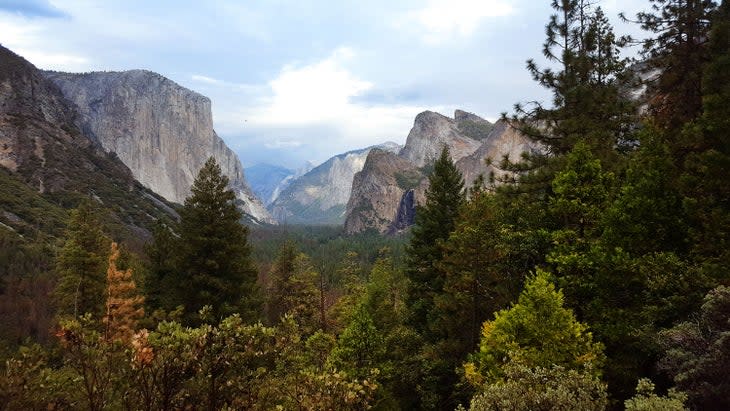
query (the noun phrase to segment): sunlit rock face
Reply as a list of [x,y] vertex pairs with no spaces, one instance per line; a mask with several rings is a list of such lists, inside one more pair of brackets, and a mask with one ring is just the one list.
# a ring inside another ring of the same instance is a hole
[[353,234],[369,230],[374,230],[381,233],[387,232],[396,218],[401,200],[405,192],[415,187],[419,187],[424,176],[413,163],[390,152],[374,149],[368,155],[363,170],[354,175],[352,191],[347,207],[347,216],[344,227],[346,233]]
[[480,175],[487,179],[490,175],[501,176],[507,172],[498,168],[500,162],[505,156],[514,161],[518,161],[523,153],[536,150],[536,145],[505,122],[499,120],[495,125],[473,114],[457,109],[453,119],[427,110],[417,116],[403,149],[396,155],[374,151],[370,153],[362,171],[355,175],[345,223],[345,231],[349,234],[372,230],[382,233],[399,233],[414,223],[416,206],[424,203],[428,182],[427,176],[433,163],[444,147],[448,147],[453,161],[464,176],[465,186],[469,187]]
[[221,167],[223,174],[227,176],[243,211],[259,221],[273,223],[273,219],[260,201],[254,196],[245,179],[242,166],[236,154],[230,150],[213,129],[210,99],[185,88],[158,74],[143,70],[132,70],[123,72],[99,72],[75,74],[69,73],[45,72],[46,76],[58,86],[66,98],[74,103],[80,115],[78,122],[80,127],[107,151],[115,153],[132,172],[135,178],[147,187],[171,201],[181,203],[188,197],[195,177],[207,159],[212,156]]
[[403,158],[409,161],[418,167],[423,167],[432,162],[438,157],[444,146],[448,146],[453,160],[456,161],[476,151],[480,144],[478,140],[469,137],[459,130],[457,121],[435,112],[426,111],[417,115],[404,147],[399,154]]

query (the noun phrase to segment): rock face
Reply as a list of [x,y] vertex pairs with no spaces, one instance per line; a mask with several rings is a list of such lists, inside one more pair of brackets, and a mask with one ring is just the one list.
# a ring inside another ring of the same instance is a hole
[[469,137],[459,130],[457,121],[435,112],[426,111],[417,115],[404,147],[399,154],[403,158],[409,161],[418,167],[423,167],[433,162],[439,155],[444,146],[448,146],[453,160],[456,161],[473,153],[480,146],[479,141]]
[[[0,180],[5,196],[0,199],[0,223],[19,232],[34,233],[41,232],[53,236],[61,233],[44,232],[57,215],[51,215],[49,210],[57,210],[63,214],[62,207],[74,207],[82,198],[92,198],[112,209],[111,217],[121,228],[119,235],[127,239],[143,239],[150,234],[147,230],[159,219],[174,218],[174,212],[162,200],[135,180],[127,167],[117,158],[106,153],[76,126],[78,115],[56,85],[46,79],[41,72],[23,58],[0,46]],[[42,206],[49,214],[37,215],[34,209]],[[17,200],[22,195],[26,203]]]
[[301,176],[295,179],[283,190],[269,207],[270,211],[279,222],[295,224],[314,224],[333,225],[342,224],[345,219],[346,206],[350,198],[354,175],[363,169],[369,152],[375,148],[391,152],[398,152],[402,146],[389,142],[381,145],[360,150],[356,150],[335,156]]
[[[416,205],[423,204],[428,186],[427,169],[445,145],[449,148],[453,159],[463,175],[467,188],[480,174],[487,178],[491,172],[500,173],[496,166],[506,154],[513,160],[518,160],[522,152],[536,149],[535,145],[507,124],[501,121],[494,125],[476,115],[456,109],[454,119],[428,111],[418,115],[408,136],[406,144],[397,157],[375,151],[371,152],[362,171],[355,176],[345,224],[345,233],[352,234],[372,229],[382,233],[395,233],[403,230],[414,223]],[[494,159],[494,165],[487,165],[486,158]]]
[[363,169],[354,176],[351,195],[347,207],[346,221],[344,227],[346,233],[351,234],[372,230],[385,233],[392,225],[397,216],[402,197],[405,192],[420,186],[423,176],[416,166],[409,161],[390,152],[378,149],[372,149],[368,155]]
[[403,231],[415,223],[416,206],[415,193],[415,189],[409,189],[402,196],[394,221],[388,231],[389,234],[394,234]]
[[190,188],[198,171],[210,156],[216,159],[225,175],[230,178],[230,186],[235,192],[243,211],[259,221],[274,222],[265,208],[252,192],[245,180],[242,166],[237,156],[217,135],[213,129],[210,99],[183,87],[158,74],[141,69],[122,72],[99,72],[79,74],[48,72],[44,74],[59,87],[65,97],[74,103],[80,115],[78,123],[83,131],[97,141],[106,151],[115,153],[123,163],[127,165],[137,180],[152,190],[171,201],[181,203],[190,193]]
[[[456,162],[456,166],[461,172],[467,185],[471,184],[480,174],[487,180],[492,173],[497,177],[502,176],[505,172],[499,169],[499,165],[505,156],[510,160],[514,162],[518,161],[523,153],[537,151],[538,147],[535,143],[520,133],[503,120],[499,120],[490,131],[489,135],[485,138],[480,146],[475,152],[468,156],[464,157]],[[489,163],[485,160],[490,160]]]

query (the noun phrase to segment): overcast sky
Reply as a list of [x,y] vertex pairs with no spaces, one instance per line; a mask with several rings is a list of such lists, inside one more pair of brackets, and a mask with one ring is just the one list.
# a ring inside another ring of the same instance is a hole
[[[42,69],[72,71],[150,69],[211,98],[216,132],[238,153],[245,166],[265,162],[296,168],[308,160],[319,163],[336,154],[386,141],[403,144],[416,114],[424,110],[433,110],[451,116],[458,107],[493,120],[518,101],[547,100],[549,96],[534,83],[525,69],[525,60],[540,57],[545,25],[551,12],[548,0],[372,0],[166,1],[0,0],[0,42]],[[632,15],[649,2],[634,0],[607,0],[600,3],[617,26],[618,35],[637,28],[619,24],[616,16],[620,10]]]

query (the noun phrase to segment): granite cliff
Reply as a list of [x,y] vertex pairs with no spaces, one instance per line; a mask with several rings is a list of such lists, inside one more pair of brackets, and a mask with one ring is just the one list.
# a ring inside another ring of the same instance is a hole
[[116,236],[138,247],[149,235],[149,230],[156,221],[175,218],[176,214],[162,199],[135,180],[129,169],[116,157],[105,152],[95,141],[76,126],[78,114],[56,85],[46,79],[40,71],[21,57],[0,46],[0,192],[0,226],[26,237],[52,238],[64,234],[66,208],[75,207],[81,200],[90,198],[110,209],[105,223],[117,228]]
[[372,230],[385,233],[393,226],[404,194],[415,188],[420,193],[424,192],[422,188],[423,174],[413,163],[393,153],[378,149],[374,149],[369,152],[363,169],[353,177],[352,190],[346,209],[345,232],[351,234]]
[[392,153],[398,152],[402,146],[390,142],[376,146],[348,152],[333,157],[301,176],[295,179],[285,188],[281,192],[273,203],[269,205],[269,210],[279,222],[298,224],[329,224],[333,225],[342,224],[345,219],[346,206],[350,198],[354,175],[363,169],[369,153],[375,148]]
[[[449,148],[452,159],[463,174],[467,188],[480,175],[488,178],[491,173],[500,174],[500,170],[496,167],[505,155],[516,161],[524,151],[535,150],[535,145],[503,121],[493,124],[473,114],[457,109],[453,119],[430,111],[420,113],[415,120],[404,147],[397,156],[374,151],[369,155],[362,171],[355,176],[347,209],[345,233],[352,234],[372,229],[382,233],[398,233],[414,223],[416,205],[423,203],[428,185],[427,177],[431,165],[445,145]],[[485,162],[488,158],[494,161],[489,164]]]
[[519,161],[523,153],[532,152],[538,149],[537,145],[503,120],[499,120],[494,125],[479,147],[475,152],[456,161],[456,166],[461,172],[467,185],[471,183],[480,175],[487,179],[492,175],[499,177],[507,173],[499,169],[499,165],[506,156],[511,161]]
[[423,167],[433,162],[438,156],[444,146],[448,146],[453,160],[456,161],[476,151],[479,146],[479,141],[468,136],[459,129],[458,122],[441,114],[429,111],[425,111],[417,115],[412,128],[407,137],[405,145],[398,155],[419,167]]
[[235,192],[243,211],[257,220],[270,223],[274,222],[268,212],[252,192],[244,177],[243,168],[237,156],[217,135],[213,129],[210,99],[185,88],[158,74],[141,69],[122,72],[98,72],[78,74],[53,72],[44,72],[45,76],[57,85],[65,97],[73,103],[79,114],[77,123],[81,130],[97,142],[108,152],[114,153],[127,166],[138,181],[170,201],[182,203],[187,196],[197,173],[207,159],[212,156],[220,165],[223,172],[230,180],[230,186]]

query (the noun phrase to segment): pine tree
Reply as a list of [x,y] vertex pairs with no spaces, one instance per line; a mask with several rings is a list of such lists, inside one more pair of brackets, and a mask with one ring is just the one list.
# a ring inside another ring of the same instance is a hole
[[240,223],[242,216],[235,203],[236,199],[233,191],[228,188],[229,179],[222,174],[220,167],[211,156],[206,162],[197,176],[191,189],[192,195],[186,199],[183,207],[180,211],[180,233],[178,241],[178,256],[176,264],[176,281],[173,282],[178,300],[185,304],[187,322],[198,322],[197,313],[203,306],[211,305],[213,316],[217,318],[236,312],[241,313],[245,319],[254,319],[260,317],[260,301],[256,284],[257,273],[252,264],[247,236],[249,230]]
[[57,264],[59,275],[59,280],[54,293],[59,315],[77,318],[86,313],[90,313],[97,321],[103,314],[105,281],[104,270],[109,247],[108,240],[103,233],[97,216],[89,202],[85,200],[72,212],[66,235],[67,239],[57,258]]
[[701,261],[710,276],[722,281],[727,279],[730,266],[730,188],[727,183],[727,173],[730,168],[730,115],[730,28],[730,3],[724,1],[713,18],[713,25],[710,33],[709,54],[710,60],[705,70],[703,86],[703,116],[698,122],[698,126],[692,130],[694,151],[688,155],[684,170],[679,185],[681,192],[685,196],[684,205],[690,220],[690,234],[693,258]]
[[[626,60],[620,57],[619,49],[625,42],[626,38],[617,38],[602,10],[593,6],[593,2],[585,0],[553,0],[551,5],[557,14],[552,15],[546,29],[547,38],[543,46],[543,55],[550,61],[559,65],[559,70],[540,68],[534,60],[529,60],[527,66],[535,81],[552,92],[552,107],[548,108],[535,101],[527,106],[517,104],[512,123],[529,137],[543,144],[548,155],[558,156],[568,153],[578,141],[585,141],[604,158],[612,156],[615,148],[630,139],[629,133],[635,110],[629,99],[620,92],[619,85],[629,80]],[[543,166],[544,154],[533,158],[533,168]]]
[[[697,118],[702,112],[702,78],[703,68],[708,60],[707,42],[709,38],[710,16],[716,4],[711,0],[651,0],[652,8],[651,12],[642,12],[637,15],[637,19],[643,29],[653,36],[643,42],[644,47],[643,56],[646,61],[646,72],[659,71],[648,85],[651,98],[650,107],[655,121],[661,130],[676,134],[684,124]],[[681,147],[671,147],[681,152]],[[668,136],[676,139],[678,135]]]
[[513,276],[503,265],[506,246],[500,243],[502,231],[499,210],[493,194],[483,191],[474,194],[463,207],[454,230],[444,245],[444,256],[439,266],[445,273],[444,292],[435,298],[435,316],[431,326],[433,331],[439,335],[439,344],[442,356],[454,359],[456,367],[464,361],[467,354],[474,351],[478,345],[481,325],[494,312],[502,308],[516,297],[523,279],[520,275]]
[[112,242],[108,261],[106,303],[106,313],[103,319],[105,326],[105,338],[109,341],[121,341],[125,343],[130,343],[137,328],[137,323],[144,315],[143,303],[144,299],[137,291],[131,269],[123,270],[117,269],[117,261],[119,257],[119,250],[116,242]]
[[406,299],[411,315],[410,322],[418,332],[428,334],[429,317],[433,309],[435,296],[443,291],[443,274],[436,265],[443,257],[442,242],[446,240],[455,226],[455,219],[464,200],[464,183],[461,174],[450,157],[448,147],[444,147],[439,158],[435,163],[433,171],[429,177],[429,187],[426,193],[426,203],[416,209],[416,219],[407,253],[408,268],[406,274],[410,282],[410,288]]
[[291,315],[302,329],[304,334],[310,334],[321,327],[320,295],[315,284],[319,276],[312,266],[309,257],[298,251],[293,242],[287,241],[281,247],[269,274],[271,283],[268,295],[268,302],[269,320],[275,324],[283,315]]
[[456,381],[452,366],[449,361],[437,358],[431,346],[438,338],[438,333],[434,332],[430,325],[437,314],[435,310],[435,299],[444,292],[443,288],[445,275],[438,265],[443,257],[443,245],[455,227],[457,217],[461,207],[465,200],[464,183],[462,176],[450,158],[448,147],[444,147],[439,158],[434,164],[433,172],[429,176],[429,187],[426,193],[426,203],[416,209],[416,218],[407,252],[406,278],[410,281],[406,299],[409,317],[408,322],[427,344],[421,349],[422,365],[421,375],[423,379],[419,384],[421,407],[437,409],[456,406],[452,396],[452,389]]
[[148,275],[144,282],[146,298],[145,302],[150,312],[159,309],[170,311],[174,310],[177,306],[184,305],[183,301],[174,299],[180,297],[168,291],[175,288],[176,272],[175,260],[177,248],[176,239],[171,228],[159,221],[152,230],[152,241],[145,246],[145,252],[149,260]]

